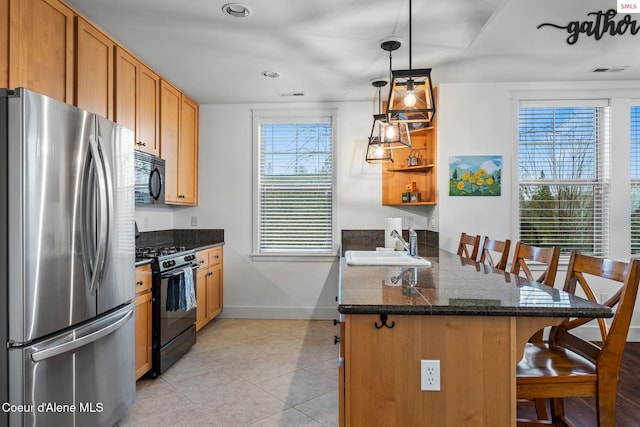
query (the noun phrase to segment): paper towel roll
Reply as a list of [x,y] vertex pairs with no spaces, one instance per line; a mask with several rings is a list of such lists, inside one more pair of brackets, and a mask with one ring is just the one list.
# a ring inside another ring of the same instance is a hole
[[394,229],[398,231],[398,233],[402,234],[402,218],[385,218],[385,248],[395,248],[397,243],[398,239],[389,235]]

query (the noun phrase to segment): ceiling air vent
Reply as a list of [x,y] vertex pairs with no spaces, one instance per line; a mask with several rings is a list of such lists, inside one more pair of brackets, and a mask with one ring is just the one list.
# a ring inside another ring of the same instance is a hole
[[306,94],[302,91],[297,91],[293,92],[281,92],[279,95],[282,97],[301,97],[305,95]]
[[616,72],[620,72],[625,70],[630,67],[626,66],[616,66],[612,67],[597,67],[591,70],[591,71],[595,73]]

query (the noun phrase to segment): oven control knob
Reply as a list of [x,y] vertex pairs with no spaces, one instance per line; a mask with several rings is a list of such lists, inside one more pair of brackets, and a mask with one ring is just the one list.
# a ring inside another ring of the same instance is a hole
[[168,261],[169,265],[170,266],[175,266],[176,262],[175,260],[170,260]]

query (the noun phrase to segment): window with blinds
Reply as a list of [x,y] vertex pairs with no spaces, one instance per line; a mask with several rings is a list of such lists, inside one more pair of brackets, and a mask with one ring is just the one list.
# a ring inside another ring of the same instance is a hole
[[332,116],[308,119],[260,119],[258,126],[259,139],[257,196],[258,210],[257,214],[258,250],[260,254],[296,253],[330,253],[333,247],[334,200],[333,133],[333,123]]
[[601,101],[551,102],[521,101],[519,111],[519,218],[520,240],[527,244],[543,247],[560,246],[562,254],[567,255],[573,249],[586,254],[606,257],[608,249],[608,227],[609,187],[608,178],[609,107]]
[[630,165],[631,175],[631,254],[640,254],[640,106],[632,106],[630,113],[630,157],[631,163]]

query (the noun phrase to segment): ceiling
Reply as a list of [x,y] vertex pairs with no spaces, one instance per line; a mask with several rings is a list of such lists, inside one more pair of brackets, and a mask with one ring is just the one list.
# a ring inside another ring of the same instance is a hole
[[[222,13],[222,6],[233,0],[65,0],[150,66],[201,104],[333,101],[369,101],[377,97],[371,81],[389,75],[389,56],[380,47],[380,40],[390,36],[403,38],[403,46],[393,54],[393,69],[407,69],[409,54],[409,0],[234,0],[249,7],[253,13],[246,19],[233,18]],[[591,20],[586,13],[616,8],[616,0],[412,0],[412,68],[431,68],[434,84],[449,82],[640,80],[640,35],[603,36],[600,40],[582,35],[574,45],[567,44],[567,31],[548,27],[536,29],[540,23],[549,22],[564,26],[569,22]],[[599,73],[591,72],[597,67],[624,67],[624,71]],[[260,76],[266,70],[280,73],[276,79]],[[305,96],[281,96],[302,91]],[[640,25],[640,13],[633,17]]]

